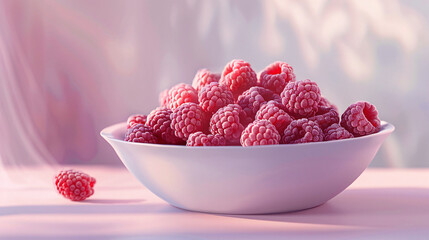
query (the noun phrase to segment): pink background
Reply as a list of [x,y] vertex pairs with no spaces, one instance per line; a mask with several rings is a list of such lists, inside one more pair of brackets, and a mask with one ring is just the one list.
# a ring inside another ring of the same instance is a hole
[[112,149],[98,134],[101,129],[111,124],[124,121],[130,113],[147,113],[158,105],[158,92],[180,82],[191,82],[196,71],[204,67],[220,72],[226,63],[234,58],[241,58],[250,62],[257,72],[276,60],[286,61],[293,66],[298,79],[310,78],[318,83],[324,95],[337,104],[342,112],[349,104],[359,100],[368,100],[378,107],[381,118],[394,124],[398,130],[385,142],[371,166],[406,167],[429,167],[429,129],[426,124],[429,117],[429,83],[427,76],[429,57],[429,7],[426,1],[198,1],[46,1],[2,0],[0,7],[0,166],[48,163],[68,163],[121,164]]

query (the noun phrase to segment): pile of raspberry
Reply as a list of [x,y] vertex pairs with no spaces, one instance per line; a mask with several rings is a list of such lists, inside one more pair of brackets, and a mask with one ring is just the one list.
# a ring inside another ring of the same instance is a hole
[[378,132],[380,128],[380,121],[376,107],[368,102],[360,101],[351,105],[340,115],[336,106],[323,96],[317,83],[309,79],[297,80],[292,66],[287,63],[278,61],[269,65],[258,74],[252,68],[248,62],[236,59],[227,63],[222,73],[212,72],[207,69],[202,69],[197,72],[191,84],[181,83],[161,92],[159,97],[160,105],[147,115],[143,114],[132,115],[128,119],[125,141],[137,143],[182,145],[191,146],[220,146],[237,145],[246,146],[305,143],[338,140],[364,136]]

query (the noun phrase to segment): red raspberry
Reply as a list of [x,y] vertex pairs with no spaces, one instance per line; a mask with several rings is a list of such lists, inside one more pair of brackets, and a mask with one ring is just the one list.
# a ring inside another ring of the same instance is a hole
[[198,92],[192,86],[188,84],[181,83],[176,85],[168,91],[168,106],[166,106],[173,110],[174,110],[180,106],[185,103],[191,102],[192,103],[198,103]]
[[218,134],[226,138],[227,143],[234,145],[239,144],[241,134],[244,128],[242,124],[242,120],[245,116],[245,114],[241,107],[237,104],[231,104],[219,109],[212,117],[210,121],[210,131],[213,135]]
[[224,137],[220,135],[205,134],[202,132],[195,132],[190,135],[187,141],[186,145],[189,146],[224,146],[226,145],[226,141]]
[[327,141],[343,139],[353,138],[353,135],[345,129],[338,124],[339,123],[335,123],[333,124],[324,130],[324,140]]
[[326,128],[335,123],[339,123],[339,115],[337,111],[334,108],[330,107],[319,106],[319,108],[315,116],[308,118],[308,119],[317,123],[322,130]]
[[236,98],[243,92],[253,86],[257,85],[257,75],[251,67],[249,63],[242,60],[233,60],[228,63],[225,67],[220,80],[219,79],[219,83],[227,86],[232,92],[235,98]]
[[65,197],[73,201],[80,201],[84,200],[92,195],[93,195],[94,191],[93,187],[96,182],[96,179],[82,172],[77,171],[73,170],[67,170],[65,171],[60,171],[58,175],[55,176],[55,184],[58,192]]
[[234,103],[234,98],[232,93],[227,87],[216,82],[214,82],[209,84],[202,88],[198,94],[200,105],[205,112],[212,113],[216,112],[220,108],[230,104]]
[[213,82],[219,82],[221,75],[218,73],[213,73],[206,69],[202,69],[198,71],[193,80],[192,86],[199,92],[203,87]]
[[152,128],[144,125],[142,124],[138,124],[131,127],[133,128],[128,129],[124,140],[129,142],[146,143],[158,143],[158,140],[154,134]]
[[240,141],[242,146],[246,147],[246,146],[269,145],[279,144],[280,139],[281,137],[275,126],[266,120],[255,120],[253,123],[249,124],[246,128],[242,133]]
[[274,105],[280,109],[286,112],[286,108],[285,107],[282,103],[281,98],[277,99],[277,98],[276,96],[276,100],[271,100],[261,106],[261,109],[265,104],[269,104]]
[[341,126],[351,133],[356,137],[367,135],[378,132],[380,129],[381,124],[378,116],[378,112],[375,106],[368,102],[361,101],[354,104],[350,105],[342,115],[341,118]]
[[159,102],[161,107],[168,107],[168,91],[170,90],[166,89],[160,93],[159,96]]
[[145,124],[147,120],[147,116],[142,114],[138,114],[134,115],[131,115],[127,120],[127,129],[128,129],[138,124]]
[[289,82],[286,86],[281,95],[283,103],[288,111],[293,114],[298,118],[314,116],[318,109],[318,105],[320,101],[321,95],[320,90],[316,83],[308,79],[304,80],[295,82]]
[[314,142],[318,142],[323,141],[324,135],[323,137],[323,132],[316,122],[311,121],[305,118],[292,121],[286,129],[285,128],[284,134],[282,139],[282,143],[289,144],[301,143]]
[[292,82],[295,81],[295,75],[292,68],[289,64],[282,62],[275,62],[265,68],[260,74],[259,82],[262,87],[269,89],[275,93],[280,94],[283,90],[288,82]]
[[201,108],[198,104],[194,103],[184,103],[179,107],[173,111],[174,112],[170,115],[171,121],[171,128],[174,130],[175,136],[185,141],[188,139],[189,135],[195,132],[202,131],[204,130],[205,125],[207,125],[203,110]]
[[250,89],[246,90],[243,94],[238,97],[237,104],[241,106],[247,117],[246,121],[251,122],[255,119],[255,115],[256,113],[262,105],[271,100],[275,100],[280,101],[280,99],[279,95],[273,93],[272,91],[262,87],[251,87]]
[[274,125],[279,133],[282,134],[287,126],[290,124],[293,119],[282,109],[278,107],[279,103],[274,101],[269,101],[268,103],[263,105],[259,110],[256,115],[256,120],[260,120],[264,119],[267,120]]
[[319,107],[323,106],[322,107],[334,108],[335,111],[339,112],[338,109],[338,107],[330,102],[328,99],[322,96],[319,103]]
[[169,109],[165,107],[159,107],[161,108],[157,108],[151,112],[148,116],[147,121],[147,126],[151,127],[154,131],[154,135],[160,139],[162,143],[171,144],[183,144],[183,140],[179,138],[176,137],[173,130],[170,125],[171,125],[171,121],[170,116],[172,114],[172,110]]

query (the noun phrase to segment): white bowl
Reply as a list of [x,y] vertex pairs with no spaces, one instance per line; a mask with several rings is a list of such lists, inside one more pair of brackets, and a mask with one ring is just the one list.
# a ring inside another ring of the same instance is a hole
[[324,203],[339,194],[351,184],[367,167],[374,157],[385,138],[394,131],[394,126],[383,121],[381,131],[375,134],[357,138],[326,142],[285,145],[276,145],[249,147],[234,146],[216,147],[192,147],[169,145],[134,143],[123,141],[127,123],[122,123],[111,126],[101,131],[101,136],[110,143],[124,164],[133,175],[152,192],[173,206],[194,211],[230,214],[259,214],[276,213],[300,210],[314,207]]

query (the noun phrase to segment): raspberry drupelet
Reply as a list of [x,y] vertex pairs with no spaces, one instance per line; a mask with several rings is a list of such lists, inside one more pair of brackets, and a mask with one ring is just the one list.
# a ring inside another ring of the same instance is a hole
[[245,147],[251,146],[264,145],[270,145],[279,144],[280,139],[281,137],[275,126],[266,120],[256,120],[252,123],[250,123],[242,133],[240,140],[241,145]]
[[224,137],[220,135],[204,134],[206,133],[200,132],[195,132],[190,135],[187,141],[186,145],[189,146],[224,146],[226,145],[226,141]]
[[155,136],[152,128],[144,125],[142,124],[138,124],[136,125],[135,125],[131,128],[127,130],[124,140],[129,142],[144,143],[158,143],[158,138]]
[[249,63],[242,60],[233,60],[227,64],[224,69],[219,83],[225,85],[233,92],[234,98],[238,98],[241,93],[253,86],[257,85],[257,76],[255,72],[251,67]]
[[331,125],[335,123],[339,123],[339,115],[337,111],[332,107],[328,107],[320,106],[315,116],[308,118],[308,119],[317,123],[318,123],[319,127],[323,130]]
[[73,201],[81,201],[93,195],[94,191],[93,187],[96,182],[96,179],[82,172],[77,171],[73,170],[68,170],[64,171],[60,171],[58,175],[55,176],[55,183],[57,191],[66,198],[67,198]]
[[220,73],[213,73],[206,69],[200,69],[196,74],[193,80],[192,85],[198,92],[201,91],[202,88],[207,85],[214,82],[219,82],[221,75]]
[[297,118],[306,118],[314,116],[318,110],[318,106],[321,98],[321,93],[319,88],[316,83],[308,79],[300,81],[289,82],[286,86],[281,95],[282,101],[289,113],[293,114]]
[[175,136],[185,141],[188,139],[189,135],[195,132],[201,131],[205,131],[205,126],[209,124],[204,122],[207,121],[204,115],[203,111],[199,105],[195,103],[184,103],[179,107],[173,111],[174,112],[170,115],[171,121],[171,125],[170,125],[174,132]]
[[206,112],[210,114],[214,113],[220,108],[225,106],[229,104],[234,104],[234,98],[232,93],[227,87],[216,82],[213,82],[203,87],[198,94],[198,96],[201,108]]
[[240,138],[241,134],[244,129],[242,122],[245,117],[245,114],[241,107],[237,104],[230,104],[220,109],[211,117],[210,124],[210,131],[213,135],[218,134],[224,137],[229,145],[238,145],[240,142]]
[[184,144],[183,140],[175,136],[174,130],[171,127],[171,120],[170,115],[174,112],[170,109],[165,107],[159,107],[152,111],[148,116],[146,125],[152,128],[155,136],[159,139],[161,143],[170,144],[175,144],[179,145]]
[[279,103],[275,101],[269,101],[269,102],[263,105],[259,110],[256,115],[255,119],[258,120],[263,120],[263,119],[267,120],[273,124],[281,135],[282,135],[285,129],[292,121],[292,117],[281,108]]
[[273,63],[268,66],[260,73],[259,84],[263,87],[269,89],[275,93],[280,94],[285,87],[287,83],[295,81],[295,75],[292,67],[288,64],[284,62],[278,62]]
[[338,124],[336,123],[333,124],[325,129],[324,132],[324,140],[327,141],[352,138],[355,136],[349,132]]
[[322,96],[321,97],[319,104],[319,107],[323,107],[334,108],[335,111],[339,112],[338,107],[334,104],[331,103],[326,97]]
[[318,142],[323,141],[324,137],[323,132],[316,122],[311,121],[305,118],[292,121],[289,125],[285,130],[282,139],[282,143],[287,144],[303,143],[314,142]]
[[197,90],[192,87],[192,86],[188,84],[180,83],[171,88],[168,92],[167,101],[168,102],[167,107],[171,109],[172,110],[174,110],[180,106],[185,103],[198,103],[198,94]]
[[270,90],[262,87],[251,87],[250,89],[246,90],[243,94],[238,97],[237,104],[241,106],[247,117],[245,122],[250,123],[255,119],[255,115],[262,105],[266,103],[271,100],[282,101],[279,95],[274,93]]
[[131,115],[127,120],[127,129],[128,129],[138,124],[145,124],[147,120],[147,116],[142,114],[134,114],[136,115]]
[[379,131],[381,126],[380,118],[379,120],[378,116],[378,112],[375,106],[368,102],[361,101],[354,104],[350,105],[342,115],[341,118],[341,126],[351,133],[356,137],[363,136],[375,133]]

